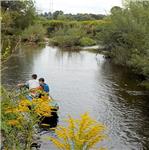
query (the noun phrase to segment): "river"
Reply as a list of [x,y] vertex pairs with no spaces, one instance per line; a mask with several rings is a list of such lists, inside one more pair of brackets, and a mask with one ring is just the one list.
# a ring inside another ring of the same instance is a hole
[[[60,106],[59,115],[59,124],[63,124],[64,120],[69,114],[76,118],[85,112],[89,112],[92,117],[106,125],[107,129],[106,133],[110,138],[101,143],[102,145],[110,150],[149,150],[149,97],[148,93],[138,86],[138,81],[136,77],[125,68],[119,67],[104,59],[103,55],[94,53],[86,51],[74,52],[76,51],[64,51],[48,46],[43,48],[32,47],[26,47],[19,50],[18,54],[14,54],[3,66],[2,77],[2,84],[8,87],[14,87],[19,82],[25,81],[29,79],[32,73],[38,74],[38,77],[44,77],[50,86],[50,92],[53,98],[54,98],[58,101]],[[49,141],[43,141],[41,149],[44,150],[55,149]]]

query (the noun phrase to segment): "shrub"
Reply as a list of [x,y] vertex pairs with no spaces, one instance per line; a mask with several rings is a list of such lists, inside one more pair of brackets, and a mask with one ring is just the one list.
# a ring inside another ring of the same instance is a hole
[[96,44],[96,41],[88,37],[82,37],[79,42],[80,42],[80,45],[83,46],[91,46]]
[[51,44],[62,47],[68,47],[79,46],[80,42],[79,44],[79,39],[80,41],[81,37],[85,35],[85,32],[81,30],[79,29],[81,28],[68,28],[70,29],[64,28],[66,29],[60,30],[58,31],[53,34],[53,37],[50,41]]
[[149,78],[149,47],[149,18],[149,2],[147,1],[129,1],[125,7],[123,8],[115,7],[111,9],[111,14],[109,17],[111,23],[101,28],[102,32],[101,33],[99,39],[102,39],[104,45],[105,44],[111,51],[111,55],[117,63],[131,67],[138,74],[144,75],[146,77],[144,78]]
[[52,108],[49,104],[50,100],[48,97],[43,97],[39,99],[34,99],[31,101],[27,100],[23,94],[24,93],[18,93],[13,91],[9,92],[2,88],[2,93],[1,112],[2,110],[1,118],[2,122],[1,125],[1,129],[3,132],[2,136],[3,136],[4,141],[3,142],[4,149],[18,150],[23,149],[27,150],[31,150],[31,145],[33,142],[33,138],[36,133],[35,126],[38,127],[38,123],[43,116],[50,116],[52,112]]
[[[97,43],[97,39],[99,39],[97,35],[101,30],[102,26],[109,24],[109,20],[103,20],[85,21],[63,21],[57,20],[55,21],[49,21],[49,24],[47,24],[47,28],[48,32],[47,33],[51,39],[50,42],[51,43],[55,45],[58,45],[64,47],[67,45],[72,46],[78,46],[76,45],[83,46],[88,46],[93,45]],[[62,42],[62,43],[59,42],[59,40]],[[76,42],[74,41],[72,40],[76,40]],[[63,42],[64,45],[62,45]],[[65,43],[66,40],[66,45]],[[84,39],[81,39],[82,38]]]
[[52,44],[56,46],[65,47],[71,47],[79,45],[79,37],[75,36],[66,35],[64,36],[57,36],[51,39],[50,42]]
[[34,42],[38,42],[42,41],[46,32],[46,31],[43,27],[43,26],[39,24],[34,24],[36,25],[32,25],[30,26],[22,32],[22,39],[25,41]]

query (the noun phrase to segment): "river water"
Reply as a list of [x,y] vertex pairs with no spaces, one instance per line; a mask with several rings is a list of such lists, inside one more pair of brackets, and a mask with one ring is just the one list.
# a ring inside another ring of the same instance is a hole
[[[69,114],[76,118],[78,118],[82,113],[87,112],[94,118],[107,126],[106,134],[110,137],[101,143],[102,145],[110,150],[149,150],[149,94],[139,87],[137,78],[131,73],[129,73],[127,69],[113,65],[110,61],[104,59],[103,55],[99,54],[96,57],[96,54],[91,52],[85,51],[76,52],[60,50],[57,48],[47,46],[43,48],[31,47],[33,48],[28,47],[20,49],[17,55],[14,54],[7,62],[3,64],[2,79],[2,84],[8,87],[14,87],[19,82],[28,80],[33,73],[38,74],[38,77],[44,77],[50,86],[50,92],[53,98],[54,98],[58,101],[60,106],[59,115],[59,124],[63,124],[64,120]],[[43,140],[41,148],[43,150],[55,149],[50,142]]]

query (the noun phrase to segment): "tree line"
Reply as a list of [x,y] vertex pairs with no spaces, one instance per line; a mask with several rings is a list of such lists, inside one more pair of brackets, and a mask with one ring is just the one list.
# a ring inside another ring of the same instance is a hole
[[53,20],[53,19],[56,20],[75,20],[79,21],[92,20],[99,20],[104,18],[106,16],[102,14],[93,14],[89,13],[91,14],[85,13],[70,14],[72,13],[65,14],[63,11],[59,10],[58,10],[54,12],[53,13],[49,12],[42,13],[39,15],[48,19]]
[[7,58],[14,50],[21,37],[21,42],[33,42],[38,43],[42,42],[45,36],[49,39],[50,44],[57,46],[64,47],[91,46],[90,45],[100,44],[105,45],[108,51],[108,54],[116,64],[126,66],[141,76],[144,80],[142,84],[149,88],[149,1],[125,1],[123,8],[117,6],[113,7],[110,14],[106,16],[105,15],[91,14],[66,14],[61,11],[55,11],[54,13],[50,13],[38,14],[33,1],[29,0],[30,1],[3,1],[1,2],[2,36],[2,59]]

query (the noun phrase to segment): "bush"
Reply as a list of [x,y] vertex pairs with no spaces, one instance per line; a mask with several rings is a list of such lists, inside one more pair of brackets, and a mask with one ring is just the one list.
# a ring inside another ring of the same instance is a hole
[[65,47],[69,47],[78,46],[79,44],[79,37],[75,36],[65,35],[67,36],[57,36],[51,39],[50,42],[52,44],[56,46]]
[[49,116],[53,115],[52,114],[52,108],[49,104],[51,100],[47,97],[46,96],[41,98],[31,100],[26,99],[25,93],[18,93],[14,91],[9,92],[3,88],[2,87],[1,94],[2,92],[1,112],[2,110],[1,119],[2,121],[1,126],[1,130],[3,131],[2,135],[3,139],[3,143],[4,149],[15,150],[31,150],[31,146],[34,141],[33,140],[35,136],[36,133],[37,135],[37,129],[39,128],[38,123],[40,123],[41,118]]
[[[72,40],[76,40],[76,42],[68,40],[68,45],[73,46],[78,46],[76,45],[83,46],[88,46],[96,44],[98,39],[99,39],[97,35],[97,34],[101,32],[101,28],[106,24],[109,24],[109,20],[102,20],[84,21],[63,21],[57,20],[55,21],[49,21],[46,25],[48,33],[47,31],[47,33],[51,39],[50,41],[52,41],[49,43],[53,43],[55,45],[59,45],[65,47],[65,42],[60,43],[59,41],[59,39],[61,39],[60,41],[66,41],[67,44],[67,39],[69,38]],[[63,37],[66,36],[68,37]],[[64,45],[61,44],[63,43]],[[62,37],[59,37],[60,36]],[[82,38],[84,39],[81,39]]]
[[38,42],[43,41],[43,39],[45,35],[46,31],[43,27],[43,26],[39,24],[34,24],[36,25],[32,25],[30,26],[22,32],[22,39],[25,41],[34,42]]
[[102,39],[103,44],[107,46],[111,51],[111,55],[117,63],[131,67],[138,74],[144,75],[146,77],[144,78],[149,78],[149,41],[149,9],[149,2],[147,1],[131,1],[126,4],[125,8],[115,7],[111,8],[111,14],[109,17],[111,23],[101,28],[102,30],[99,39]]
[[96,44],[96,41],[88,37],[84,37],[79,40],[81,41],[79,41],[81,46],[92,46]]
[[60,30],[58,31],[53,34],[53,38],[50,39],[50,44],[52,44],[56,46],[64,47],[68,47],[79,46],[80,43],[79,42],[81,38],[81,37],[85,35],[85,32],[83,31],[79,28],[68,28],[70,29],[64,28],[66,29]]

